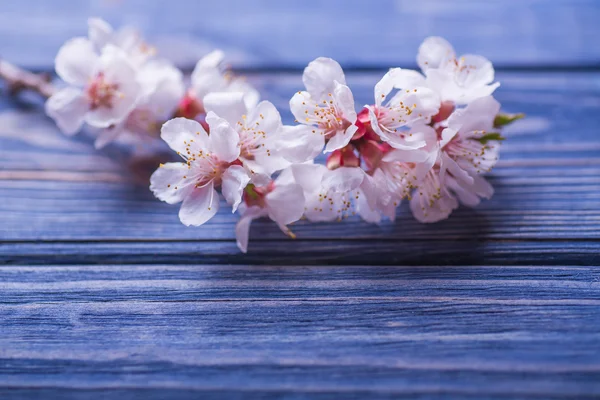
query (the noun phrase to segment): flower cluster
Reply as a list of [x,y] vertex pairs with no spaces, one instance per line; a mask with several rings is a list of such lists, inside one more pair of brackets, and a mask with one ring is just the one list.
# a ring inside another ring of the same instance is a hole
[[[218,211],[222,199],[241,215],[236,227],[237,244],[242,251],[247,251],[250,223],[255,219],[268,216],[287,235],[294,237],[288,225],[303,218],[312,221],[337,221],[356,214],[367,222],[379,223],[384,217],[394,221],[399,204],[406,199],[415,218],[422,222],[435,222],[446,218],[461,204],[473,207],[492,196],[494,190],[482,175],[497,163],[502,127],[519,117],[500,114],[500,104],[491,96],[500,83],[494,82],[494,68],[486,58],[473,55],[458,56],[448,42],[438,37],[427,38],[419,48],[417,61],[421,71],[391,68],[374,87],[374,101],[357,112],[354,97],[340,65],[330,58],[318,58],[307,65],[302,76],[305,89],[294,94],[290,101],[290,109],[296,120],[294,125],[284,125],[276,107],[268,101],[259,101],[259,93],[244,80],[222,69],[224,54],[217,50],[200,60],[192,73],[190,88],[185,90],[181,73],[167,61],[156,58],[153,50],[130,30],[116,32],[102,20],[91,19],[88,38],[73,38],[61,48],[56,59],[56,72],[69,86],[54,94],[47,102],[46,111],[66,134],[76,133],[84,122],[101,130],[96,142],[99,148],[122,134],[152,137],[159,135],[182,160],[163,164],[151,176],[150,189],[158,199],[171,204],[180,203],[179,218],[184,225],[199,226],[211,219]],[[322,153],[327,154],[324,164],[315,163]]]

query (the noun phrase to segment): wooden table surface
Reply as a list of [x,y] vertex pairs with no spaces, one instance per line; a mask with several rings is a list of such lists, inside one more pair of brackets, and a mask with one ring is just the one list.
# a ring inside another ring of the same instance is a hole
[[0,56],[23,66],[49,72],[57,49],[69,37],[85,34],[87,16],[102,16],[117,24],[136,24],[163,53],[188,70],[207,49],[224,48],[237,68],[283,111],[285,123],[293,121],[286,102],[302,86],[300,72],[306,63],[321,54],[340,60],[359,105],[371,102],[373,86],[389,66],[414,67],[417,48],[424,37],[435,34],[447,37],[461,53],[480,53],[494,61],[501,86],[495,93],[505,112],[525,112],[528,117],[508,129],[499,164],[489,176],[497,194],[475,209],[460,208],[449,220],[429,226],[414,222],[406,205],[401,206],[396,224],[367,225],[355,218],[341,223],[293,225],[299,239],[287,240],[269,220],[253,223],[248,255],[237,251],[233,229],[237,218],[225,208],[202,228],[186,228],[178,221],[177,208],[155,200],[148,189],[147,177],[155,158],[132,156],[128,149],[115,146],[96,152],[89,136],[64,137],[45,115],[35,96],[0,101],[0,399],[357,398],[539,398],[600,398],[600,22],[600,2],[595,0],[379,1],[268,1],[170,2],[134,0],[57,1],[30,0],[0,4]]

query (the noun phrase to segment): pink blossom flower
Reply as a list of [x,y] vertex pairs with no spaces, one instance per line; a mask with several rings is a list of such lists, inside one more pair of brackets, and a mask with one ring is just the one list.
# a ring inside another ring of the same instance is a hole
[[329,221],[340,220],[357,212],[365,219],[371,222],[377,222],[372,214],[376,206],[376,198],[377,194],[371,178],[359,167],[341,167],[331,170],[320,164],[294,164],[291,168],[295,181],[303,188],[306,201],[304,214],[309,221]]
[[287,226],[292,223],[299,220],[303,215],[305,202],[303,190],[301,186],[294,182],[293,176],[290,169],[286,169],[280,174],[276,180],[272,181],[267,186],[256,186],[251,184],[246,187],[244,194],[244,202],[240,205],[239,210],[241,214],[241,218],[236,225],[236,237],[237,245],[244,254],[247,250],[250,224],[255,219],[262,217],[268,217],[275,222],[284,233],[290,237],[295,238],[295,236]]
[[427,78],[427,85],[439,94],[442,101],[451,101],[460,105],[465,105],[478,98],[491,95],[500,84],[494,82],[494,69],[491,62],[482,56],[469,54],[458,57],[451,44],[441,37],[429,37],[421,44],[417,58],[417,62]]
[[[337,62],[329,58],[320,57],[310,63],[305,69],[302,77],[306,90],[295,94],[290,101],[290,108],[297,121],[304,126],[293,129],[296,135],[301,138],[296,144],[312,149],[325,147],[325,152],[330,152],[342,148],[348,144],[358,128],[355,124],[357,116],[354,106],[354,101],[352,93],[346,83],[345,77],[341,67]],[[298,147],[288,148],[288,152],[294,153]]]
[[205,108],[208,112],[212,111],[223,118],[238,135],[240,152],[239,159],[252,178],[253,183],[263,185],[268,183],[272,174],[289,166],[289,162],[279,155],[277,151],[281,124],[280,114],[273,104],[264,100],[254,107],[249,109],[247,105],[246,94],[242,92],[220,92],[207,94],[204,99]]
[[99,18],[90,18],[88,21],[88,36],[96,51],[100,53],[106,45],[111,45],[120,48],[129,58],[133,66],[137,68],[142,66],[151,58],[156,54],[156,49],[148,45],[137,31],[130,27],[124,27],[117,31],[114,30],[112,26],[105,21]]
[[447,218],[454,209],[458,207],[459,202],[471,207],[477,206],[482,198],[491,198],[494,188],[480,175],[490,170],[498,160],[498,141],[502,139],[498,132],[494,131],[494,120],[500,109],[499,103],[491,96],[475,99],[465,108],[454,111],[447,121],[448,127],[441,132],[438,155],[435,163],[425,176],[411,200],[411,209],[415,217],[422,222],[434,222]]
[[[410,130],[411,126],[418,123],[428,123],[434,115],[438,113],[440,102],[438,96],[430,89],[426,87],[425,80],[421,74],[415,71],[398,68],[393,68],[375,85],[375,106],[368,106],[371,126],[375,133],[384,141],[394,148],[405,150],[417,149],[425,146],[426,144],[423,136]],[[398,90],[390,97],[393,90]]]
[[73,38],[61,47],[56,58],[56,72],[69,86],[55,93],[46,103],[46,113],[53,118],[61,130],[67,134],[75,134],[85,122],[94,127],[103,128],[122,122],[135,107],[141,94],[141,86],[137,79],[136,71],[125,53],[120,49],[111,45],[104,46],[101,55],[96,54],[92,44],[87,38]]
[[226,120],[209,111],[206,119],[211,132],[209,136],[199,122],[182,118],[175,118],[164,124],[161,131],[161,138],[183,158],[184,162],[174,162],[165,164],[155,171],[150,180],[150,188],[156,197],[170,204],[183,202],[178,216],[183,224],[196,226],[201,225],[213,217],[219,209],[219,195],[215,189],[220,187],[226,200],[236,209],[241,202],[243,190],[251,179],[237,160],[240,154],[239,135]]
[[198,102],[199,111],[203,111],[203,100],[205,96],[211,93],[226,92],[239,92],[244,94],[243,98],[247,108],[250,109],[256,107],[260,99],[258,91],[247,82],[244,78],[235,76],[226,70],[223,64],[224,54],[221,50],[214,50],[198,61],[191,75],[191,89],[189,96],[193,99]]
[[163,60],[153,60],[148,62],[139,70],[138,77],[141,87],[141,94],[136,106],[122,122],[101,131],[95,142],[96,148],[100,148],[121,136],[128,136],[142,140],[153,139],[159,136],[161,125],[166,121],[172,118],[185,91],[182,74],[178,69],[168,62]]

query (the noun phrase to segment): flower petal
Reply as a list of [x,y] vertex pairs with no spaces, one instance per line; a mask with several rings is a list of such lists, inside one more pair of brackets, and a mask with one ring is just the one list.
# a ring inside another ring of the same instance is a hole
[[220,117],[224,119],[232,126],[236,126],[237,123],[242,121],[243,116],[248,113],[244,99],[244,92],[214,92],[206,95],[202,100],[207,113],[212,111]]
[[225,172],[222,177],[221,191],[226,200],[232,207],[232,212],[236,211],[241,202],[244,189],[250,181],[250,178],[245,168],[239,165],[235,165],[229,167]]
[[487,58],[477,55],[472,55],[468,54],[460,57],[459,62],[459,69],[460,73],[459,78],[465,87],[482,87],[492,83],[494,79],[495,72],[492,63]]
[[492,197],[494,193],[494,189],[490,183],[486,179],[479,175],[475,175],[477,176],[473,176],[474,182],[474,189],[478,196],[488,199]]
[[88,35],[89,39],[92,43],[97,51],[101,51],[103,47],[107,44],[111,42],[112,38],[114,32],[112,27],[107,22],[100,18],[88,18]]
[[375,102],[377,105],[381,105],[384,99],[395,89],[412,89],[425,86],[425,77],[417,71],[399,68],[393,68],[389,70],[375,86],[374,92],[375,98]]
[[308,64],[304,71],[302,79],[307,90],[313,98],[318,99],[324,98],[329,93],[333,93],[335,80],[342,85],[346,84],[345,76],[341,67],[336,61],[330,58],[320,57]]
[[94,147],[97,149],[102,149],[107,145],[115,140],[124,131],[122,124],[116,126],[108,128],[102,129],[96,138],[94,142]]
[[240,219],[237,223],[235,228],[236,238],[236,243],[239,249],[244,253],[246,253],[249,239],[249,231],[251,223],[254,219],[261,217],[264,211],[259,207],[250,207],[245,210]]
[[342,131],[338,131],[334,136],[329,139],[325,148],[324,153],[332,152],[336,150],[340,149],[346,146],[351,140],[353,136],[358,129],[357,125],[350,125],[346,130]]
[[207,133],[199,122],[184,118],[175,118],[166,122],[161,129],[161,137],[169,146],[173,150],[180,153],[185,156],[189,148],[192,153],[197,153],[201,150],[209,150],[209,138]]
[[55,61],[55,68],[57,73],[61,79],[70,84],[80,86],[86,85],[88,81],[94,74],[98,65],[99,56],[95,53],[92,43],[86,38],[80,37],[76,37],[66,42],[58,51]]
[[257,126],[260,131],[264,131],[269,136],[274,136],[281,126],[281,117],[279,112],[275,106],[269,101],[262,101],[253,109],[249,113],[247,117],[248,124]]
[[116,124],[124,120],[127,116],[135,107],[141,94],[141,86],[137,80],[136,70],[130,62],[123,50],[109,44],[104,49],[100,58],[100,67],[104,75],[104,78],[107,83],[116,85],[117,89],[117,93],[112,96],[110,107],[101,106],[89,111],[86,117],[86,122],[93,126],[103,128]]
[[169,62],[165,60],[153,60],[144,64],[139,71],[138,75],[138,79],[142,87],[140,102],[138,106],[150,110],[158,118],[166,120],[173,115],[180,101],[185,96],[185,87],[183,81],[183,76],[179,69]]
[[448,218],[452,211],[458,207],[458,203],[456,198],[447,193],[443,190],[440,198],[431,203],[425,198],[421,194],[418,189],[417,189],[410,201],[410,207],[414,217],[419,221],[423,223],[431,223],[440,221]]
[[203,224],[212,218],[217,212],[219,208],[219,195],[214,189],[214,185],[212,181],[210,183],[202,187],[196,188],[194,187],[187,195],[184,199],[179,212],[180,221],[187,226],[198,226]]
[[250,110],[256,107],[260,100],[260,93],[250,84],[244,79],[240,78],[234,78],[227,87],[227,91],[234,92],[244,92],[244,102],[246,106],[246,109]]
[[357,115],[353,95],[349,87],[336,81],[334,84],[333,100],[337,110],[338,110],[343,118],[348,122],[352,124],[356,123]]
[[265,196],[269,217],[280,225],[287,225],[300,219],[304,212],[305,200],[302,186],[295,184],[283,185],[275,185],[275,188]]
[[321,182],[324,175],[328,170],[324,165],[318,164],[295,164],[290,167],[295,181],[302,186],[305,192],[310,192],[310,193],[318,191],[321,187]]
[[282,126],[278,132],[277,153],[279,154],[290,162],[295,163],[302,163],[312,160],[320,154],[324,146],[324,137],[319,130],[313,127],[304,125],[298,125],[296,126]]
[[403,150],[393,149],[384,155],[381,161],[388,162],[395,162],[393,161],[402,162],[410,162],[415,163],[424,162],[428,157],[428,153],[423,149]]
[[480,135],[483,132],[488,132],[492,130],[495,117],[500,112],[500,104],[491,96],[487,96],[475,100],[464,109],[456,110],[448,119],[448,129],[458,130],[461,137],[466,138]]
[[448,156],[446,152],[441,152],[440,173],[440,180],[444,185],[445,181],[446,172],[450,172],[455,180],[464,185],[469,186],[473,185],[474,183],[473,177],[466,171],[461,168],[452,158]]
[[356,196],[355,203],[355,207],[356,211],[361,217],[365,221],[371,223],[380,223],[382,218],[380,213],[377,209],[372,207],[369,203],[368,198],[366,194],[363,190],[359,190],[359,194]]
[[312,116],[317,107],[316,101],[314,101],[309,93],[305,91],[301,91],[294,94],[289,103],[291,111],[295,118],[298,123],[308,125],[312,125],[315,123],[309,120],[308,115]]
[[[421,148],[426,146],[425,136],[419,132],[412,133],[411,137],[406,130],[399,133],[391,132],[382,128],[379,122],[374,108],[370,106],[366,106],[369,111],[369,115],[371,126],[377,135],[385,142],[395,149],[406,150],[412,150]],[[404,136],[400,136],[401,133]]]
[[187,164],[181,163],[167,163],[162,165],[154,172],[150,178],[150,189],[156,197],[160,200],[170,204],[181,202],[194,187],[192,179],[183,178],[190,174]]
[[469,207],[476,207],[481,201],[479,197],[473,192],[471,187],[464,185],[464,183],[459,182],[450,177],[446,181],[447,186],[456,196],[460,202],[460,203]]
[[215,154],[220,160],[227,162],[232,162],[238,158],[240,154],[239,139],[239,134],[226,120],[216,115],[213,111],[209,111],[206,117],[206,121],[210,127],[209,144],[209,150]]
[[46,113],[54,120],[63,133],[70,135],[75,134],[81,127],[84,121],[84,117],[89,108],[89,104],[86,98],[83,94],[81,90],[70,87],[61,90],[55,93],[46,101],[45,108]]
[[335,192],[347,192],[355,189],[362,183],[366,173],[361,168],[353,167],[341,167],[331,171],[329,170],[323,175],[322,186],[325,190],[332,190]]
[[220,66],[224,58],[224,53],[220,50],[215,50],[208,54],[198,61],[191,75],[191,85],[197,97],[201,99],[209,93],[216,91],[222,91],[227,87]]
[[439,68],[444,65],[447,61],[455,58],[455,52],[451,44],[443,38],[434,36],[426,39],[424,41],[420,46],[418,51],[417,62],[422,71],[427,71],[430,69],[434,69]]

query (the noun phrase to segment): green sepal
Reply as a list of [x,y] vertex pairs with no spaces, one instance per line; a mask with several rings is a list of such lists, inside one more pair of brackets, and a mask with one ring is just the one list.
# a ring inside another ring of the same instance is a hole
[[476,140],[485,145],[486,144],[490,141],[502,141],[506,139],[498,132],[492,132],[486,134],[479,138],[475,139]]
[[255,191],[255,185],[251,183],[249,183],[245,188],[244,190],[245,192],[251,200],[256,200],[259,198],[259,194]]
[[525,113],[511,114],[506,114],[500,113],[495,117],[494,122],[494,127],[497,128],[501,128],[514,122],[525,117]]

